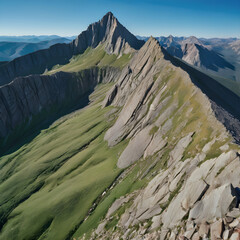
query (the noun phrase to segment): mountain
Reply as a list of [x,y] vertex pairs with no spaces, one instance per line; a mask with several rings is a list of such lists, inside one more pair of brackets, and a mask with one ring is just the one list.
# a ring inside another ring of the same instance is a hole
[[15,42],[0,42],[0,61],[9,61],[21,56],[37,51],[41,49],[45,49],[48,48],[53,45],[59,43],[69,43],[72,41],[66,38],[57,38],[52,40],[38,42],[38,43]]
[[[240,166],[239,149],[240,135],[240,97],[208,75],[179,58],[173,56],[152,36],[140,47],[142,43],[132,36],[116,19],[112,14],[108,13],[102,20],[92,25],[72,43],[73,50],[80,53],[75,55],[63,65],[58,64],[44,73],[18,77],[9,83],[0,87],[0,131],[2,135],[1,141],[0,174],[0,239],[175,239],[237,239],[240,235],[238,229],[240,210],[239,176]],[[175,44],[173,37],[168,43]]]
[[227,69],[235,70],[235,67],[233,65],[223,58],[224,57],[213,50],[209,50],[203,43],[202,41],[193,36],[186,38],[176,38],[171,35],[168,37],[160,37],[160,44],[172,55],[177,57],[194,66],[201,68],[205,70],[211,70],[217,72],[221,69]]
[[235,67],[224,59],[221,55],[217,53],[212,50],[209,50],[203,46],[199,45],[195,43],[186,43],[182,50],[183,54],[182,59],[188,63],[194,66],[207,69],[208,70],[212,70],[217,72],[219,68],[223,68],[221,69],[227,68],[235,71]]
[[95,48],[100,44],[104,44],[107,53],[116,54],[121,52],[124,53],[128,53],[140,48],[144,42],[139,40],[120,24],[110,11],[98,22],[92,24],[84,31],[72,42],[68,44],[56,44],[47,49],[37,51],[15,59],[6,64],[4,67],[0,67],[0,85],[8,83],[18,76],[26,76],[32,74],[41,74],[47,69],[51,69],[54,65],[58,64],[62,65],[68,63],[71,58],[75,55],[83,53],[88,47]]
[[38,36],[34,35],[27,35],[23,36],[0,36],[0,42],[17,42],[34,43],[38,43],[44,41],[50,41],[56,39],[62,38],[69,39],[70,41],[76,38],[76,36],[66,37],[61,37],[57,35],[42,35]]
[[[239,59],[239,55],[237,51],[233,50],[238,48],[230,46],[238,43],[236,38],[229,38],[225,39],[217,38],[212,38],[208,39],[204,38],[197,38],[193,36],[189,37],[173,37],[171,34],[168,38],[163,36],[157,38],[161,45],[172,55],[177,57],[194,66],[199,68],[203,71],[209,74],[217,80],[223,82],[229,82],[230,85],[235,85],[235,81],[240,82],[239,68],[240,70]],[[146,37],[142,37],[145,41],[149,38]]]

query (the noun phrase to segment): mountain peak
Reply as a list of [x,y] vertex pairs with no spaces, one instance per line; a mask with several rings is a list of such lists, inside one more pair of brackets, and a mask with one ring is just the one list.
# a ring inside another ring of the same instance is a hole
[[82,48],[86,49],[86,42],[88,45],[88,47],[96,48],[99,44],[103,44],[107,53],[112,54],[129,53],[139,49],[144,43],[145,41],[139,40],[122,25],[113,14],[112,12],[107,12],[109,13],[105,14],[101,20],[90,25],[87,30],[81,33],[74,42],[75,48],[75,54],[82,53],[83,49]]

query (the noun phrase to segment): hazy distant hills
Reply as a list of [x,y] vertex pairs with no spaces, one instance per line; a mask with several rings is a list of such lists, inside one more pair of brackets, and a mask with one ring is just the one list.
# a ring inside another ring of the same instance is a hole
[[[15,41],[17,42],[6,41],[0,42],[0,61],[9,61],[21,56],[34,52],[38,50],[49,48],[51,46],[58,43],[70,43],[71,41],[70,39],[61,37],[57,37],[59,38],[50,39],[42,41],[36,42],[21,42]],[[39,36],[41,37],[36,38],[26,39],[28,41],[36,41],[41,39],[45,37]],[[16,41],[20,39],[24,40],[24,37],[16,37]]]
[[[61,36],[55,35],[42,35],[38,36],[34,35],[25,35],[23,36],[0,36],[0,42],[18,42],[33,43],[37,43],[43,41],[48,41],[60,38],[62,38]],[[68,37],[62,37],[66,39],[72,40],[76,38],[76,36],[70,36]]]
[[[236,38],[212,38],[208,39],[204,38],[197,38],[193,36],[187,37],[174,37],[171,35],[167,37],[162,36],[157,38],[161,46],[162,46],[172,55],[181,59],[190,64],[218,77],[231,79],[236,81],[240,81],[240,40]],[[142,37],[138,36],[138,38],[146,41],[149,37]]]

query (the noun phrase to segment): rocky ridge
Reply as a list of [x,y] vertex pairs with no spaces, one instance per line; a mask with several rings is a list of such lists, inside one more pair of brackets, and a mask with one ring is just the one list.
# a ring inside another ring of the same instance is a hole
[[[240,184],[238,176],[240,161],[237,146],[231,143],[231,137],[223,125],[217,120],[210,100],[192,81],[194,76],[173,65],[171,61],[165,57],[165,52],[154,38],[150,38],[134,57],[123,71],[117,82],[104,100],[103,106],[113,105],[122,109],[115,123],[107,132],[105,137],[110,147],[116,145],[124,139],[129,139],[128,145],[119,157],[117,166],[124,169],[145,163],[146,167],[138,171],[137,179],[144,179],[147,175],[150,180],[145,187],[125,196],[115,201],[98,228],[91,234],[91,239],[105,239],[109,237],[113,239],[171,239],[221,239],[238,239],[239,235],[238,225],[239,209],[239,188]],[[105,227],[117,220],[115,227],[111,229]],[[236,211],[235,217],[227,218]]]

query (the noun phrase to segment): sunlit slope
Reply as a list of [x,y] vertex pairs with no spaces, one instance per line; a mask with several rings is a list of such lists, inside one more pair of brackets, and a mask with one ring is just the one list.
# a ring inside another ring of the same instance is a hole
[[105,131],[112,124],[109,120],[114,120],[114,114],[108,115],[112,108],[101,109],[100,104],[110,84],[98,86],[97,91],[90,96],[93,102],[89,106],[78,112],[67,116],[54,123],[51,127],[43,131],[31,142],[25,145],[17,151],[0,159],[0,211],[2,229],[0,235],[0,239],[65,239],[73,234],[74,231],[84,219],[88,212],[94,201],[114,180],[119,175],[120,171],[116,166],[117,157],[121,152],[124,146],[123,142],[116,147],[109,149],[103,138]]
[[108,54],[104,49],[104,45],[100,45],[96,48],[90,48],[90,47],[82,54],[73,56],[68,64],[64,65],[57,65],[53,67],[50,71],[46,72],[46,74],[52,74],[60,71],[69,72],[76,72],[93,67],[93,66],[104,67],[108,66],[112,67],[121,68],[121,69],[128,63],[131,58],[132,54],[123,54],[118,56],[115,54]]

